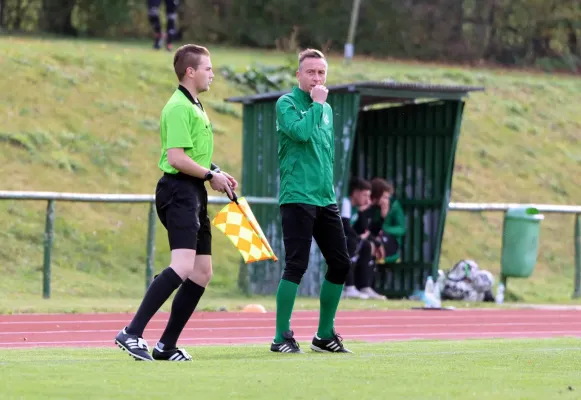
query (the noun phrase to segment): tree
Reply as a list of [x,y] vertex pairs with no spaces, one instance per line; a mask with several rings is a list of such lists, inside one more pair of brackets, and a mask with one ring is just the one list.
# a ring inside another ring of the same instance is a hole
[[73,10],[76,4],[76,0],[43,0],[42,4],[40,20],[40,29],[46,32],[71,36],[76,36],[77,32],[72,23],[72,18]]

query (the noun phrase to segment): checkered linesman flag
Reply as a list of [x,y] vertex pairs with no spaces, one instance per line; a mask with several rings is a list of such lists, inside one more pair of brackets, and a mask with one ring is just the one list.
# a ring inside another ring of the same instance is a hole
[[260,227],[247,202],[244,197],[239,198],[233,193],[233,200],[221,210],[212,221],[212,224],[219,230],[225,234],[238,250],[247,264],[253,262],[271,259],[277,261],[278,259],[274,253]]

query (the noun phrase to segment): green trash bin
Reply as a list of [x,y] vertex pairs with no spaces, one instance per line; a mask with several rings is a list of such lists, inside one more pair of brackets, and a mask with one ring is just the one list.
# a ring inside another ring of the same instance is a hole
[[503,278],[510,277],[518,277],[525,278],[531,275],[537,262],[540,232],[540,222],[545,218],[535,207],[511,208],[506,212],[504,221],[502,247],[501,266],[501,274]]

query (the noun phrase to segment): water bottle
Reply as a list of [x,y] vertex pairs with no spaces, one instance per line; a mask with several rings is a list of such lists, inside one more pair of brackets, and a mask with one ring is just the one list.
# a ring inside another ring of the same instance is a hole
[[429,308],[438,307],[439,307],[439,300],[435,298],[435,290],[433,278],[430,275],[427,279],[425,287],[423,299],[424,301],[424,306]]
[[434,284],[432,276],[428,276],[427,281],[426,279],[425,292],[428,293],[433,293],[434,291]]
[[441,297],[440,288],[437,282],[435,285],[433,296],[433,307],[440,308],[441,306]]
[[503,283],[501,282],[499,282],[497,289],[496,297],[495,300],[496,304],[503,304],[504,300],[504,294],[505,288]]
[[445,276],[441,273],[440,272],[437,280],[435,284],[434,294],[437,300],[441,302],[441,293],[444,287],[444,284]]

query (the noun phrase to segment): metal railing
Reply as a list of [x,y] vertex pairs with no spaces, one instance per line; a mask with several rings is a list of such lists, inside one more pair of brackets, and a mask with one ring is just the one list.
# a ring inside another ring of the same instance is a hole
[[[147,238],[146,251],[145,285],[147,289],[153,278],[154,268],[153,262],[154,252],[156,218],[155,201],[155,195],[116,194],[90,194],[51,192],[0,191],[0,200],[25,200],[48,201],[45,224],[43,272],[43,298],[50,298],[51,286],[51,259],[54,234],[55,201],[113,203],[149,203]],[[566,206],[538,204],[500,203],[459,203],[451,202],[448,207],[449,211],[470,212],[505,212],[511,208],[527,206],[536,208],[541,212],[547,213],[570,214],[575,214],[574,233],[575,267],[573,299],[581,297],[581,206]],[[277,204],[279,199],[247,196],[246,200],[251,204]],[[230,200],[226,197],[208,196],[208,204],[227,204]]]
[[575,215],[574,227],[573,231],[574,239],[574,261],[575,265],[574,278],[574,288],[572,298],[581,298],[581,206],[576,206],[537,204],[500,203],[461,203],[449,202],[449,210],[468,212],[501,211],[505,212],[510,209],[524,207],[533,207],[544,213],[571,214]]
[[[153,279],[154,267],[156,212],[154,195],[118,194],[89,194],[54,192],[4,191],[0,191],[0,200],[25,200],[48,201],[45,222],[44,245],[43,274],[43,297],[49,299],[51,294],[51,261],[54,233],[55,201],[80,202],[115,203],[149,203],[147,237],[146,250],[145,287],[147,288]],[[267,198],[260,198],[248,196],[246,200],[251,204],[276,204],[277,199]],[[227,204],[230,200],[226,197],[208,196],[208,204]]]

